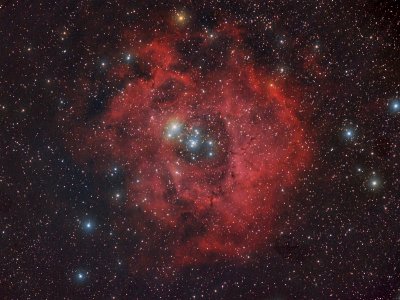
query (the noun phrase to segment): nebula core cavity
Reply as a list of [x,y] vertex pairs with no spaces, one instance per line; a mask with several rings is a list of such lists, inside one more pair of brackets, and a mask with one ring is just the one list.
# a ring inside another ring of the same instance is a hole
[[[305,130],[296,115],[297,104],[293,97],[287,97],[278,82],[265,70],[258,68],[246,48],[239,31],[234,28],[219,27],[212,36],[200,33],[189,38],[182,39],[183,32],[172,32],[168,34],[147,36],[138,44],[138,33],[127,32],[124,46],[129,53],[129,61],[122,61],[109,68],[107,72],[120,80],[121,86],[118,92],[111,96],[104,110],[87,121],[97,125],[74,129],[73,134],[80,135],[81,143],[91,145],[75,151],[83,161],[93,160],[99,172],[113,165],[123,166],[125,179],[125,210],[138,209],[146,216],[147,222],[142,221],[142,234],[154,235],[155,245],[160,246],[157,237],[169,232],[170,239],[162,242],[165,246],[165,260],[170,260],[178,266],[205,262],[210,259],[240,259],[265,246],[271,233],[271,226],[283,200],[290,201],[282,191],[295,184],[300,172],[306,168],[310,160],[310,152],[307,146]],[[133,216],[128,222],[138,223]]]

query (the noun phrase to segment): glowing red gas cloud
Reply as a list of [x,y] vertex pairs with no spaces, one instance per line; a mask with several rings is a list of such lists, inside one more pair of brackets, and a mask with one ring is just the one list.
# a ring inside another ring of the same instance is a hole
[[[300,172],[307,168],[310,158],[304,126],[296,116],[297,102],[291,97],[287,97],[282,90],[283,85],[265,70],[256,66],[250,52],[246,51],[238,29],[220,27],[211,35],[199,34],[188,37],[187,33],[177,32],[158,34],[139,41],[137,33],[127,32],[124,47],[132,56],[133,63],[121,62],[110,69],[108,73],[124,82],[120,92],[111,98],[104,113],[95,117],[91,126],[75,126],[71,134],[83,141],[78,145],[71,145],[74,155],[84,162],[92,158],[99,172],[116,163],[124,168],[125,177],[126,209],[139,207],[147,221],[131,220],[143,233],[154,236],[154,243],[163,243],[168,258],[174,265],[186,265],[206,262],[213,258],[233,259],[243,257],[264,246],[270,235],[271,225],[279,209],[279,202],[287,200],[281,190],[295,185]],[[149,220],[156,225],[150,229],[145,225]]]

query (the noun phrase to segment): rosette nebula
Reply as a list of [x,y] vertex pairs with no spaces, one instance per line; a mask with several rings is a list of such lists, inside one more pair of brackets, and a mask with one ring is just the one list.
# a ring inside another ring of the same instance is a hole
[[[268,75],[268,71],[257,67],[253,59],[243,46],[241,31],[221,26],[211,35],[199,34],[183,38],[184,33],[176,32],[160,35],[140,35],[127,31],[124,43],[128,53],[126,59],[106,71],[119,79],[119,89],[109,97],[101,112],[91,115],[84,128],[73,128],[72,133],[82,141],[75,150],[81,161],[93,161],[98,171],[104,171],[113,164],[122,166],[124,173],[125,209],[139,210],[147,221],[139,224],[135,216],[130,220],[147,235],[154,236],[154,245],[165,244],[165,260],[175,265],[197,264],[214,259],[240,259],[265,246],[271,233],[271,226],[282,201],[287,200],[283,191],[295,185],[298,174],[306,168],[310,160],[310,151],[307,145],[305,128],[296,115],[297,104],[295,98],[286,95],[285,90],[289,85]],[[79,113],[87,114],[90,105],[82,103]],[[129,48],[130,44],[141,45]],[[204,64],[205,59],[213,63]]]
[[264,299],[400,299],[400,90],[400,18],[399,1],[321,1],[227,0],[39,1],[4,1],[0,6],[0,84],[0,221],[0,299]]

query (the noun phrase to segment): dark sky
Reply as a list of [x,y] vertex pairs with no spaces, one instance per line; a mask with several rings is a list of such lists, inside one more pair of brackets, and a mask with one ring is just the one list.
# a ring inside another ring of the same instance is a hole
[[0,5],[0,299],[397,299],[400,295],[400,55],[400,9],[395,1],[210,1],[10,1]]

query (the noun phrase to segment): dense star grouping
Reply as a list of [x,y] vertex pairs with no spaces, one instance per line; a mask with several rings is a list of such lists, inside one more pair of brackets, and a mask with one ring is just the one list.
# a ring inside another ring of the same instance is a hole
[[399,83],[399,13],[395,2],[355,1],[241,1],[125,1],[113,3],[99,1],[15,3],[0,4],[2,49],[0,57],[0,110],[2,129],[0,168],[1,219],[0,228],[1,265],[0,294],[2,299],[157,299],[392,299],[399,296],[399,244],[400,238],[399,173],[400,108]]

